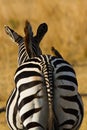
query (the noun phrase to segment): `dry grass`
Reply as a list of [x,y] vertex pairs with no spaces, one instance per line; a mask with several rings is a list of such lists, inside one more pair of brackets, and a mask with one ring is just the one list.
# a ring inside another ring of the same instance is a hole
[[[40,1],[42,0],[20,0],[22,1],[14,0],[0,0],[0,45],[1,43],[0,50],[0,101],[0,107],[5,105],[6,101],[7,101],[8,97],[14,86],[14,82],[13,79],[16,67],[17,67],[17,46],[11,42],[11,41],[5,33],[4,30],[4,25],[6,24],[10,26],[23,35],[24,35],[23,32],[24,22],[27,18],[32,24],[34,33],[36,31],[37,27],[40,23],[45,22],[47,23],[49,28],[47,33],[41,44],[42,50],[43,48],[43,53],[50,54],[52,54],[50,50],[51,46],[55,46],[62,54],[66,59],[72,63],[77,63],[80,61],[81,65],[85,60],[86,62],[87,52],[87,22],[87,15],[86,17],[87,11],[87,1],[85,0],[77,0],[73,1],[69,0],[60,0],[62,1],[54,0],[55,1],[46,0]],[[86,87],[87,73],[87,66],[78,67],[78,65],[75,69],[77,73],[77,76],[79,84],[79,92],[82,93],[87,93]],[[84,106],[85,110],[84,119],[80,130],[86,130],[87,128],[87,103],[86,99],[87,97],[83,97]],[[3,112],[0,116],[0,129],[5,130],[9,130],[8,126],[7,126],[4,113]]]

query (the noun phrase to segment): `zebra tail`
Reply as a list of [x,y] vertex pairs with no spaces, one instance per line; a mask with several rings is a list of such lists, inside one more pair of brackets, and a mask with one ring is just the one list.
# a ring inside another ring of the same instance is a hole
[[46,130],[53,130],[54,124],[54,116],[52,106],[52,104],[50,104],[49,107],[49,116],[48,125],[48,129]]

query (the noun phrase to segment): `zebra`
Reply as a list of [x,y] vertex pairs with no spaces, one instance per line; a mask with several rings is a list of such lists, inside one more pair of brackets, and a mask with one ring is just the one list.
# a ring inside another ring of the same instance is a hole
[[[53,108],[56,108],[56,104],[58,105],[58,109],[53,110],[55,111],[55,115],[57,119],[57,121],[61,122],[58,120],[60,120],[59,117],[62,116],[61,113],[63,112],[67,115],[63,115],[62,120],[63,119],[65,118],[65,121],[64,122],[59,124],[60,130],[64,129],[61,127],[64,125],[66,125],[65,129],[70,130],[76,130],[80,128],[83,118],[84,114],[84,110],[83,103],[81,96],[78,91],[78,83],[76,78],[76,74],[71,64],[70,64],[66,61],[62,59],[64,59],[60,53],[53,47],[52,46],[51,50],[54,54],[54,55],[58,57],[59,58],[58,60],[60,61],[54,60],[53,61],[54,66],[57,66],[58,64],[58,62],[60,62],[59,69],[57,67],[56,72],[57,72],[55,76],[55,79],[59,79],[54,81],[55,83],[55,87],[57,83],[58,87],[57,86],[55,90],[54,88],[54,96],[55,100],[54,98],[55,105],[54,103],[55,107]],[[71,119],[68,118],[68,116],[70,116],[71,114]],[[76,118],[76,120],[73,119]],[[60,109],[61,106],[61,111]],[[60,105],[59,103],[60,101]],[[57,127],[57,124],[56,125]],[[73,127],[70,127],[71,126]]]
[[[26,41],[27,37],[30,45],[32,41],[33,34],[31,32],[31,27],[32,26],[28,25],[29,33],[29,39],[26,32],[26,27],[25,30],[25,34],[24,43],[21,37],[21,36],[15,40],[18,44],[19,48],[19,52],[18,61],[19,66],[16,72],[14,77],[15,81],[16,88],[13,91],[11,95],[8,100],[6,110],[6,115],[9,127],[12,129],[16,130],[19,129],[29,129],[31,128],[32,130],[37,129],[39,130],[46,129],[47,125],[48,109],[47,94],[45,97],[46,92],[43,91],[46,91],[46,87],[42,87],[44,83],[43,73],[41,73],[42,68],[40,64],[42,63],[43,64],[40,59],[40,58],[37,57],[33,59],[31,58],[30,57],[32,57],[33,53],[32,54],[32,56],[31,53],[29,58],[29,55],[27,53],[25,57],[25,54],[26,52],[24,44]],[[17,36],[17,33],[13,33],[13,29],[12,31],[8,26],[5,26],[5,29],[8,35],[9,33],[11,37],[14,38]],[[40,42],[42,38],[40,35],[42,35],[41,32],[39,36],[36,35],[33,40],[35,40],[34,39],[38,41],[38,43]],[[30,46],[30,51],[32,52],[31,46],[31,45]],[[24,83],[22,83],[22,80],[25,80]],[[17,85],[20,84],[20,80],[21,81],[21,85]],[[21,95],[23,94],[21,93],[26,93],[26,94]],[[24,103],[22,102],[25,102],[25,105],[23,105]],[[45,112],[47,114],[44,114],[44,110]],[[29,122],[26,120],[29,119]],[[24,78],[22,77],[23,75],[24,77]],[[23,96],[26,95],[26,97]],[[25,108],[25,113],[24,111]],[[39,38],[40,36],[40,40]],[[23,49],[23,53],[22,51]],[[21,74],[21,78],[20,76]],[[24,89],[25,87],[25,91]],[[25,100],[26,98],[26,102]],[[10,114],[11,112],[11,116]],[[40,31],[40,28],[39,29]],[[22,67],[24,68],[21,68]],[[22,90],[24,91],[21,91]],[[27,92],[26,91],[27,89]]]
[[[56,56],[45,55],[41,55],[34,58],[33,60],[35,59],[37,61],[36,59],[39,59],[39,64],[42,59],[43,59],[44,65],[42,64],[40,64],[40,68],[42,65],[43,67],[47,65],[45,73],[49,72],[50,74],[48,77],[50,89],[48,89],[48,94],[49,104],[51,104],[51,108],[50,110],[52,115],[51,116],[52,120],[51,120],[54,124],[54,129],[57,130],[65,130],[63,129],[70,130],[75,130],[79,129],[81,123],[83,118],[83,105],[82,100],[78,92],[78,85],[75,72],[71,65],[66,61],[64,59],[58,52],[55,48],[52,48],[52,50]],[[51,127],[49,130],[51,130],[52,126]],[[46,85],[45,90],[47,86],[48,85]],[[44,82],[46,80],[45,78]],[[44,72],[43,73],[45,76]],[[46,89],[45,92],[46,94]],[[46,112],[48,113],[47,110]],[[47,119],[46,121],[48,122]],[[56,52],[58,53],[55,53]],[[45,124],[46,126],[46,123]]]

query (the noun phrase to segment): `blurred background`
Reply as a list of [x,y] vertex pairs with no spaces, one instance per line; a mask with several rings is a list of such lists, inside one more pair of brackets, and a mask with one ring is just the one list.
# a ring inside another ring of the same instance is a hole
[[[32,0],[0,0],[0,53],[0,108],[5,105],[8,98],[13,88],[15,87],[14,82],[14,74],[17,67],[17,45],[11,41],[4,31],[4,25],[8,25],[16,31],[23,36],[24,36],[24,29],[25,21],[26,19],[30,21],[31,25],[32,25],[34,34],[36,33],[37,28],[41,23],[46,22],[48,25],[48,31],[45,36],[43,40],[41,42],[41,47],[44,54],[51,54],[51,47],[53,46],[57,49],[59,50],[63,57],[67,60],[73,65],[76,72],[79,86],[79,92],[81,93],[83,100],[85,111],[84,115],[84,119],[81,127],[80,130],[87,130],[87,100],[86,102],[87,96],[87,87],[86,83],[87,79],[87,1],[85,0]],[[0,114],[0,129],[5,130],[9,130],[8,126],[7,125],[5,117],[5,113],[1,113],[3,114]]]

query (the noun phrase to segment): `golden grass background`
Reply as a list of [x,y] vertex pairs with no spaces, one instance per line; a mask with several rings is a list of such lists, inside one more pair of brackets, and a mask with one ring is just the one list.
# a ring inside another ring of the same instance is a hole
[[[61,53],[65,59],[69,61],[70,63],[75,65],[74,67],[76,71],[79,85],[79,92],[82,93],[87,93],[86,85],[87,77],[87,1],[85,0],[34,0],[0,0],[0,107],[4,106],[5,105],[10,93],[14,87],[14,81],[13,79],[15,71],[17,67],[17,48],[16,44],[13,43],[5,33],[4,29],[4,25],[8,25],[14,29],[18,32],[23,36],[24,36],[24,32],[23,31],[25,20],[28,19],[31,23],[32,24],[34,33],[35,33],[39,24],[45,22],[48,24],[48,31],[41,43],[41,47],[43,51],[44,54],[51,54],[51,46],[53,46],[57,48]],[[84,119],[81,127],[80,130],[87,130],[87,97],[83,97],[84,107],[85,108]],[[9,129],[6,122],[5,115],[3,112],[1,115],[0,113],[0,130],[9,130]]]

